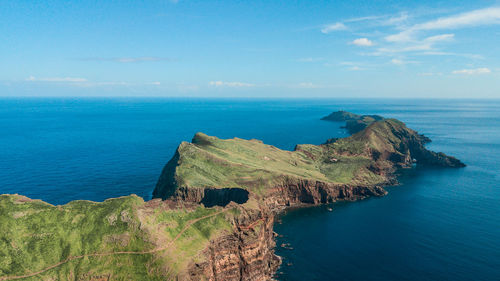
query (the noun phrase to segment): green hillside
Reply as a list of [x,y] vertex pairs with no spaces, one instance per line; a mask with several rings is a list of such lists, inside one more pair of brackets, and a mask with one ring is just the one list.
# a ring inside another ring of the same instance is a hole
[[225,232],[231,231],[231,218],[233,211],[219,208],[184,208],[168,209],[160,202],[154,207],[137,196],[130,196],[107,200],[101,203],[86,201],[74,201],[62,206],[55,206],[36,200],[17,195],[0,195],[0,280],[11,280],[7,277],[28,275],[39,272],[35,276],[22,279],[27,280],[101,280],[100,277],[112,276],[114,280],[163,280],[174,277],[186,270],[187,263],[203,258],[201,251],[206,248],[209,240]]

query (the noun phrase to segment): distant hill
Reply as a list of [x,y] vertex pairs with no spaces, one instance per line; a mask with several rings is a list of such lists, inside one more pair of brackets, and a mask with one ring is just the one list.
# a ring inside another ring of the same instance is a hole
[[364,129],[373,122],[383,120],[384,118],[378,115],[359,115],[352,113],[344,111],[336,111],[338,112],[333,112],[329,115],[322,118],[320,120],[339,122],[345,122],[345,128],[352,134],[356,133]]

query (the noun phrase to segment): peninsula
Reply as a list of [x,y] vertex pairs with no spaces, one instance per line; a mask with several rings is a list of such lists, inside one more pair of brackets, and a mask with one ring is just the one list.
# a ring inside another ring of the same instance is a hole
[[288,207],[335,202],[341,200],[353,201],[371,196],[382,196],[386,194],[384,186],[397,184],[396,173],[398,169],[419,165],[459,168],[465,166],[459,159],[425,149],[430,139],[407,127],[403,122],[374,115],[357,115],[342,111],[333,113],[322,119],[333,121],[345,121],[347,129],[353,134],[347,138],[331,139],[320,145],[300,144],[292,151],[282,150],[257,140],[224,139],[197,133],[190,142],[181,143],[170,161],[164,167],[153,193],[154,199],[147,202],[134,195],[107,200],[101,203],[86,201],[74,201],[62,206],[55,206],[19,195],[0,195],[0,280],[172,280],[270,280],[280,263],[280,258],[274,255],[274,214]]

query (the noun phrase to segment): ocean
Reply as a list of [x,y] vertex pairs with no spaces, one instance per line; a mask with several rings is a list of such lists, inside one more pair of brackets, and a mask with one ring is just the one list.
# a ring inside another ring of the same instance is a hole
[[[278,233],[276,252],[283,257],[283,264],[275,277],[280,280],[500,280],[500,100],[450,100],[278,99],[274,100],[236,99],[56,98],[0,98],[0,193],[16,193],[55,204],[62,204],[78,199],[98,201],[134,193],[149,200],[162,168],[172,156],[180,141],[189,141],[197,131],[223,138],[255,138],[283,149],[291,150],[299,143],[319,144],[332,137],[344,137],[348,135],[339,123],[318,120],[333,111],[345,110],[360,114],[377,114],[402,120],[410,127],[430,137],[433,141],[428,148],[455,156],[469,166],[462,169],[451,169],[419,167],[402,171],[399,186],[388,187],[389,194],[385,197],[287,211],[279,216],[274,230]],[[281,247],[281,243],[289,243],[293,249]]]

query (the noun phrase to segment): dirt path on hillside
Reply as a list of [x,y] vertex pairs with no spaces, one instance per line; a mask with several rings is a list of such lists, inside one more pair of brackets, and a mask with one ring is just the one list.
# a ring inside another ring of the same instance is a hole
[[166,245],[162,247],[157,248],[150,250],[137,252],[131,251],[123,251],[104,253],[97,253],[74,256],[69,257],[61,262],[57,263],[39,271],[23,275],[17,276],[10,276],[0,277],[0,281],[9,280],[21,279],[35,276],[41,274],[66,263],[70,261],[86,257],[98,257],[116,255],[126,255],[128,254],[133,255],[137,255],[150,254],[165,250],[169,248],[172,244],[176,242],[185,231],[195,223],[201,220],[211,217],[215,216],[228,210],[222,210],[212,214],[208,215],[195,219],[188,221],[184,228],[177,234],[175,238]]

